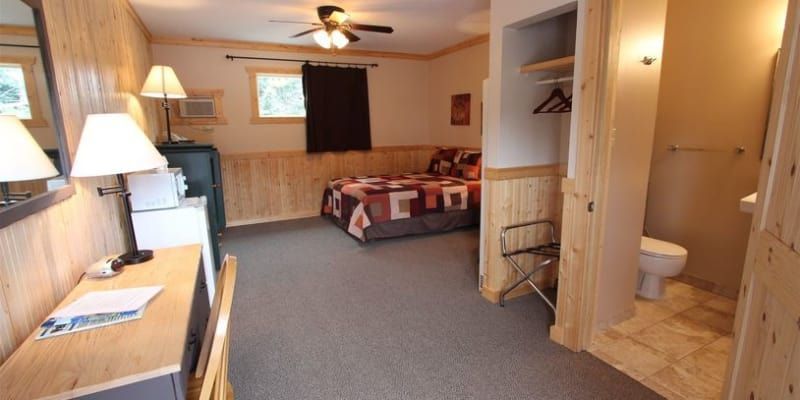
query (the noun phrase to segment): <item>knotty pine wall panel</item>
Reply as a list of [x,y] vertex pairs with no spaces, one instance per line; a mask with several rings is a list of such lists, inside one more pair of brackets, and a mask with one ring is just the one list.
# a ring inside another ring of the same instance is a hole
[[[125,238],[121,226],[119,200],[112,196],[101,198],[96,195],[95,186],[113,184],[112,178],[73,179],[76,191],[75,196],[0,230],[0,362],[4,361],[76,284],[78,277],[89,264],[104,255],[123,251]],[[137,96],[151,65],[149,42],[131,15],[124,0],[43,0],[54,66],[54,73],[59,91],[57,98],[61,106],[70,154],[74,157],[85,117],[89,113],[129,112],[152,137],[157,131],[156,102]]]
[[352,151],[337,153],[308,154],[303,151],[290,151],[232,155],[223,155],[221,165],[224,189],[226,217],[230,226],[319,215],[323,191],[328,181],[335,177],[425,171],[435,149],[433,145],[379,147],[369,151]]
[[[502,256],[500,236],[502,227],[517,223],[542,219],[552,219],[556,227],[556,241],[560,240],[561,209],[563,197],[561,191],[561,176],[533,176],[503,180],[484,179],[485,188],[483,201],[483,206],[488,208],[486,221],[482,221],[486,226],[485,259],[481,261],[487,265],[481,289],[482,296],[493,302],[497,302],[501,292],[521,278],[506,259]],[[521,228],[508,233],[508,250],[549,242],[549,231],[543,228]],[[558,262],[536,274],[533,280],[544,287],[549,286],[558,275]],[[543,258],[526,255],[518,258],[523,270],[530,271],[536,262],[542,262]],[[533,291],[528,284],[523,284],[519,289],[509,294],[508,299]]]

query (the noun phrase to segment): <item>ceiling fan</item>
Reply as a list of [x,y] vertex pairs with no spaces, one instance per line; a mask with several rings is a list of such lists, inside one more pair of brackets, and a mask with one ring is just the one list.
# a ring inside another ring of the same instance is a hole
[[289,38],[294,38],[313,33],[314,40],[322,47],[327,49],[331,48],[340,49],[346,46],[348,43],[360,40],[352,31],[357,30],[390,34],[395,30],[392,27],[375,25],[359,24],[351,22],[348,15],[341,7],[328,5],[317,7],[317,13],[321,22],[302,22],[292,21],[272,20],[269,22],[284,23],[309,24],[316,27],[291,36]]

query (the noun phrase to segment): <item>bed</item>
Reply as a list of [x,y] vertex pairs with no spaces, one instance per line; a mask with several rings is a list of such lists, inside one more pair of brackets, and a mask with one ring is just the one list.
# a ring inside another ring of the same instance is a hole
[[435,232],[442,232],[466,226],[477,225],[480,219],[480,152],[455,149],[440,149],[433,155],[427,172],[337,178],[328,182],[323,194],[321,214],[328,217],[349,234],[361,241]]

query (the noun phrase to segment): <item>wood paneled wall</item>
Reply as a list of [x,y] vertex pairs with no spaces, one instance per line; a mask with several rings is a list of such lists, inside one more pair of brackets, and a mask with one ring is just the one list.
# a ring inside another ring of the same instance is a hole
[[[562,178],[557,174],[558,168],[544,167],[527,168],[534,176],[519,177],[519,168],[507,172],[497,171],[492,176],[507,176],[512,177],[507,179],[484,179],[484,196],[481,204],[487,208],[486,219],[481,223],[486,224],[486,232],[484,258],[481,262],[486,264],[486,271],[483,277],[481,293],[489,301],[498,302],[500,293],[506,288],[521,278],[502,255],[500,244],[500,233],[503,226],[540,219],[552,219],[557,227],[556,240],[560,238],[560,229],[562,198],[560,184]],[[543,227],[534,229],[524,228],[509,232],[508,241],[509,249],[528,247],[536,243],[549,242],[549,232]],[[536,274],[533,280],[544,287],[550,287],[558,273],[558,263]],[[543,261],[540,257],[524,256],[519,259],[523,268],[529,272],[535,263]],[[511,298],[532,292],[530,286],[525,284],[505,298]]]
[[[95,186],[112,183],[109,179],[74,179],[75,195],[60,203],[0,230],[0,362],[4,361],[75,285],[79,276],[89,264],[104,255],[124,250],[124,235],[120,225],[118,200],[112,196],[101,198],[96,195]],[[85,116],[90,113],[128,112],[151,134],[157,130],[156,103],[137,96],[151,64],[149,42],[127,10],[126,0],[95,1],[91,0],[44,0],[44,9],[54,65],[55,78],[59,89],[58,98],[63,114],[69,151],[74,157]]]
[[325,153],[309,154],[304,151],[286,151],[233,155],[223,155],[221,165],[224,189],[226,217],[230,226],[273,221],[319,215],[323,191],[329,179],[346,176],[425,171],[435,149],[433,145],[379,147],[369,151],[351,151],[339,153]]

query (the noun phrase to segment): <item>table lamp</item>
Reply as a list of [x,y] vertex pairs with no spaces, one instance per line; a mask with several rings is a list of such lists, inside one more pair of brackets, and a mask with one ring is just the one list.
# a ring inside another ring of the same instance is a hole
[[186,98],[187,96],[178,79],[173,69],[169,66],[153,65],[146,79],[140,94],[145,97],[160,98],[164,97],[161,106],[165,110],[167,134],[167,143],[173,143],[171,134],[170,117],[170,107],[168,99],[177,99]]
[[137,244],[131,216],[131,207],[124,174],[163,167],[166,162],[149,139],[128,113],[111,113],[109,114],[90,114],[86,118],[71,173],[72,177],[91,177],[117,175],[117,186],[96,188],[99,195],[118,194],[123,204],[129,243],[129,252],[119,257],[127,264],[137,264],[152,259],[153,255],[152,250],[140,250]]
[[59,174],[53,164],[23,124],[16,116],[0,115],[0,191],[2,191],[2,204],[8,206],[17,201],[23,200],[30,197],[30,192],[22,194],[10,192],[8,182],[12,182],[34,180],[52,177]]

